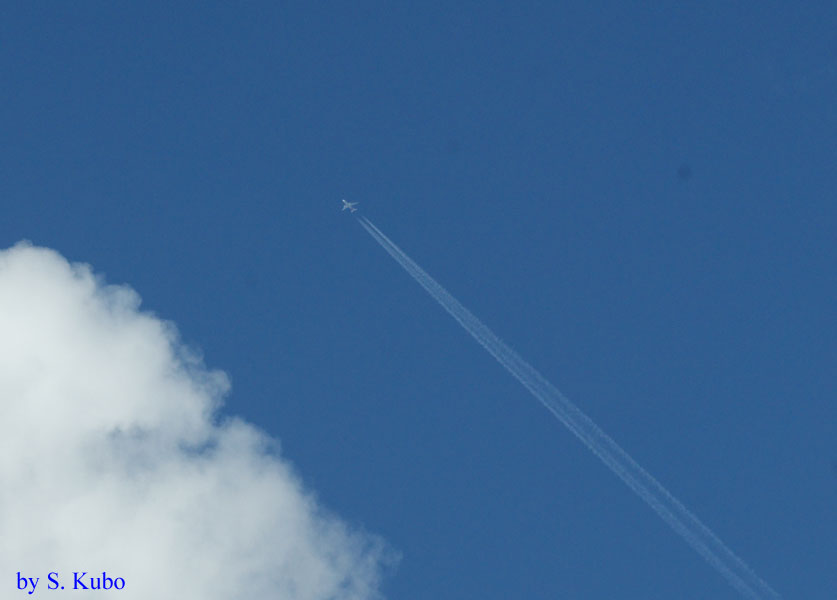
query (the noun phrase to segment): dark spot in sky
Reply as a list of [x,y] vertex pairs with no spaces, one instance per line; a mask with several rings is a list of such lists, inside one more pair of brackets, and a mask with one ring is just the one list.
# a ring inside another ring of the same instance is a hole
[[678,179],[682,181],[686,181],[691,178],[692,172],[691,167],[687,164],[684,163],[678,168],[677,173]]

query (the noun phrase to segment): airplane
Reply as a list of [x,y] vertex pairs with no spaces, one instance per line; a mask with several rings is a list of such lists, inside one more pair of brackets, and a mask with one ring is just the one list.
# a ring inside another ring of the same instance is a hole
[[357,202],[348,202],[344,199],[342,200],[343,204],[342,211],[349,209],[352,213],[356,211],[358,209],[354,207],[359,203]]

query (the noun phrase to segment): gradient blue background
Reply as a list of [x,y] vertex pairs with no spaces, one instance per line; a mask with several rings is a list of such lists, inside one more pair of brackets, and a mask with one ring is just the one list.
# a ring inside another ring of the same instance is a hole
[[837,209],[837,6],[832,2],[683,3],[656,9],[637,2],[245,3],[97,2],[7,3],[0,13],[0,241],[5,247],[25,237],[137,288],[146,308],[177,323],[186,341],[203,349],[208,365],[228,371],[235,386],[224,411],[242,415],[281,439],[283,451],[327,505],[352,522],[384,536],[404,557],[384,587],[389,598],[632,598],[731,599],[739,596],[458,327],[338,206],[341,196],[357,201],[370,219],[589,414],[786,598],[837,598],[837,281],[835,277]]

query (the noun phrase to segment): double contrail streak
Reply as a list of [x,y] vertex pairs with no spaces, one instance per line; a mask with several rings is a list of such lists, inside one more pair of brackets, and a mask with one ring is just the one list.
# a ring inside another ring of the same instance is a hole
[[365,217],[359,217],[358,221],[375,240],[473,337],[547,409],[573,433],[668,524],[679,535],[745,597],[753,600],[780,599],[779,594],[757,575],[704,524],[552,384],[482,323]]

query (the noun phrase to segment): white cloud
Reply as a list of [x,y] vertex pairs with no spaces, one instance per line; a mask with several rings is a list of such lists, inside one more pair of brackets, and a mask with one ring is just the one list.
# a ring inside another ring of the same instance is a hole
[[12,598],[17,573],[41,579],[33,597],[49,596],[47,574],[56,571],[67,590],[73,586],[73,571],[124,578],[127,586],[120,592],[72,592],[73,598],[167,599],[376,599],[381,571],[391,562],[391,553],[377,537],[354,530],[321,508],[263,433],[239,419],[216,422],[216,411],[229,386],[223,373],[208,370],[181,344],[172,325],[139,310],[139,296],[126,286],[107,286],[85,265],[71,264],[51,250],[21,244],[0,253],[0,589],[0,596]]

